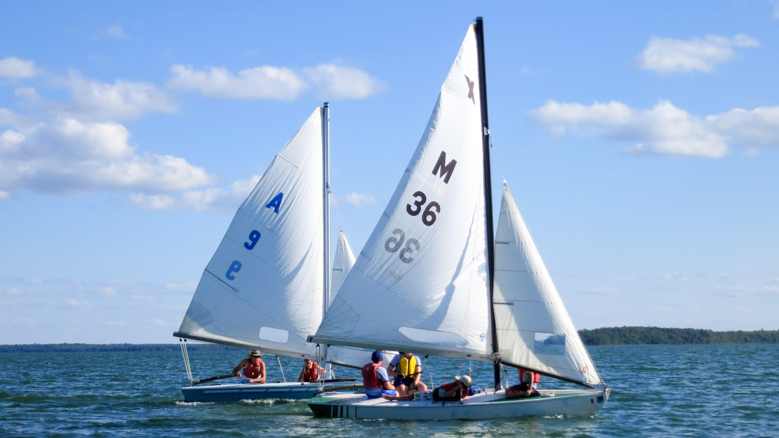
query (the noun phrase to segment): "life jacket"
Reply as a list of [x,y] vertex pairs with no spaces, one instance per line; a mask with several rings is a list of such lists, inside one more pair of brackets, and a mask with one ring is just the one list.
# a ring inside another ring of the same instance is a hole
[[260,377],[261,371],[260,364],[263,362],[258,362],[256,366],[251,363],[247,364],[243,371],[244,376],[248,378],[256,378]]
[[417,364],[417,360],[415,356],[412,355],[411,359],[408,359],[406,356],[402,356],[399,363],[399,370],[395,371],[403,374],[407,377],[415,377],[415,372]]
[[303,375],[303,381],[307,382],[314,381],[318,379],[318,363],[314,362],[311,369],[305,368],[304,366]]
[[[523,383],[524,383],[523,378],[523,377],[525,370],[521,369],[519,369],[519,376],[520,384]],[[533,383],[539,383],[540,381],[540,374],[538,373],[534,373],[534,379]]]
[[380,379],[378,378],[377,371],[381,365],[378,363],[371,363],[365,365],[361,370],[363,381],[364,388],[378,388],[382,387]]

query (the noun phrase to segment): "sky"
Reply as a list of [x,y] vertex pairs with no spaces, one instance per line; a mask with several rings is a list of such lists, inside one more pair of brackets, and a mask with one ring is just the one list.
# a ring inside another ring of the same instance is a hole
[[239,206],[275,155],[319,104],[330,102],[333,251],[339,225],[359,253],[390,198],[424,130],[443,81],[473,18],[484,16],[490,127],[493,139],[493,186],[497,220],[502,178],[506,181],[577,329],[631,325],[736,330],[778,330],[779,283],[779,1],[738,1],[536,2],[230,2],[12,2],[4,5],[0,36],[0,343],[169,343],[179,325],[201,275]]

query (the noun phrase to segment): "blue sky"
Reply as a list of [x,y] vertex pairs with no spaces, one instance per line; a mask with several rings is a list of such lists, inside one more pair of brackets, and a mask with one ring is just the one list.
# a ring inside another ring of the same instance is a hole
[[332,184],[337,206],[333,209],[334,243],[341,224],[356,252],[363,246],[395,188],[427,122],[441,84],[474,17],[484,16],[496,201],[499,208],[500,178],[505,178],[577,328],[636,325],[734,330],[777,329],[775,314],[779,306],[779,86],[779,3],[769,0],[706,2],[503,2],[406,2],[378,5],[355,2],[245,2],[217,6],[207,2],[113,3],[14,2],[4,5],[0,51],[0,343],[93,342],[171,342],[201,274],[240,203],[277,152],[318,104],[331,101]]

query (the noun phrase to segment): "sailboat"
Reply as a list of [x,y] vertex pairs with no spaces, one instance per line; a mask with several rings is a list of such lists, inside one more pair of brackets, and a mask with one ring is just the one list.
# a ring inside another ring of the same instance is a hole
[[[494,385],[455,403],[426,400],[402,401],[369,398],[357,392],[323,393],[307,402],[315,416],[378,419],[424,420],[505,418],[527,415],[594,415],[605,405],[609,392],[595,368],[564,307],[507,187],[504,187],[497,238],[493,239],[491,184],[483,34],[483,21],[480,16],[469,29],[444,83],[425,132],[384,213],[311,341],[321,344],[407,351],[414,353],[492,361],[494,365]],[[581,385],[583,389],[542,390],[539,397],[507,399],[500,372],[503,366],[515,367]]]
[[[329,164],[329,105],[325,103],[311,114],[300,129],[278,153],[256,186],[238,210],[215,254],[205,269],[176,337],[250,349],[259,349],[263,352],[328,362],[328,350],[306,342],[307,337],[316,331],[330,303]],[[194,385],[185,342],[181,344],[190,385],[181,389],[186,401],[231,401],[266,398],[308,399],[318,392],[334,387],[345,379],[330,379],[317,383],[281,382],[260,384]],[[337,364],[359,368],[369,361],[370,352],[356,351],[336,355]],[[336,257],[338,268],[347,273],[354,255],[342,253],[350,248],[342,231],[338,243],[343,249]]]

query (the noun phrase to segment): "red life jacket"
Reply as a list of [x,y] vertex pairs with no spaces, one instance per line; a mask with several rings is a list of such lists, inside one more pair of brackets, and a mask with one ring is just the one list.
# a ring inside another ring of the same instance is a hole
[[[519,370],[519,376],[520,384],[524,382],[523,379],[523,375],[525,371],[526,370],[520,369]],[[534,379],[533,383],[539,383],[540,381],[540,374],[538,373],[534,373]]]
[[382,387],[380,379],[378,378],[377,371],[381,365],[378,363],[371,363],[364,366],[361,371],[363,379],[364,388],[378,388]]
[[314,362],[311,369],[305,368],[304,366],[303,375],[303,381],[306,382],[314,381],[318,379],[318,364]]
[[260,376],[261,370],[260,366],[261,362],[258,362],[256,366],[251,363],[247,364],[243,371],[244,376],[248,378],[257,378]]

